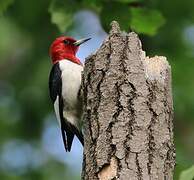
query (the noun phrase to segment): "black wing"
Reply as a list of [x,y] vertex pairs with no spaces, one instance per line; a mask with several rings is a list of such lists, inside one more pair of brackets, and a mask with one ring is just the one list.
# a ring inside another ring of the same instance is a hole
[[61,71],[59,67],[59,63],[55,63],[57,64],[53,65],[51,72],[50,71],[49,83],[50,97],[53,103],[54,104],[58,99],[60,121],[61,125],[61,131],[65,149],[66,151],[70,151],[71,149],[72,144],[74,136],[75,133],[76,135],[82,144],[83,146],[83,136],[81,132],[79,132],[79,130],[71,124],[63,117],[63,113],[64,105],[62,97],[62,86]]
[[59,63],[55,63],[57,64],[54,64],[51,70],[49,78],[49,85],[50,97],[53,103],[55,103],[55,102],[57,98],[57,95],[58,97],[61,93],[62,84],[61,75],[61,71],[59,67]]

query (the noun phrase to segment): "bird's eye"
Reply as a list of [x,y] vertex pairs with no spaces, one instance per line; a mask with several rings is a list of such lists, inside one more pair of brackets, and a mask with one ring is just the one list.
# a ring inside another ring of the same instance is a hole
[[67,44],[71,43],[67,40],[62,41],[65,43],[63,44]]

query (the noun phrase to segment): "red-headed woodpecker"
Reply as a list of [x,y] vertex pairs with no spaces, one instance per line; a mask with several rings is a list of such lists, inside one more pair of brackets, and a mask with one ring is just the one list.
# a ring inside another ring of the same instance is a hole
[[81,129],[82,109],[81,84],[81,72],[83,71],[83,67],[80,61],[76,56],[76,52],[78,51],[79,45],[89,40],[91,38],[82,39],[77,41],[73,38],[64,36],[56,39],[52,44],[50,48],[50,55],[52,60],[53,66],[50,73],[49,82],[50,97],[54,105],[55,114],[60,126],[64,145],[66,151],[70,151],[73,140],[75,134],[81,143],[84,144],[83,134]]

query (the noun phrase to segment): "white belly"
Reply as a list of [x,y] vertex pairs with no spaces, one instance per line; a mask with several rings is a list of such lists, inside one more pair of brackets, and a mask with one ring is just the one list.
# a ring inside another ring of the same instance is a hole
[[75,106],[77,102],[77,98],[78,92],[80,88],[81,82],[81,73],[83,69],[83,67],[68,60],[62,60],[64,61],[60,61],[60,68],[62,72],[62,95],[66,102],[70,107],[74,107]]
[[78,93],[80,89],[81,81],[81,72],[83,71],[83,67],[68,60],[63,60],[59,62],[61,71],[62,71],[62,94],[64,101],[64,111],[63,113],[65,118],[66,118],[73,124],[77,124],[77,116],[76,118],[77,113],[76,110],[78,102],[77,103],[78,97]]

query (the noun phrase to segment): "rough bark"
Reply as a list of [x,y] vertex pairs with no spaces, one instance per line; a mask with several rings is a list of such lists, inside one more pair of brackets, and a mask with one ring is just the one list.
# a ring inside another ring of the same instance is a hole
[[145,56],[145,52],[142,50],[141,43],[137,35],[133,31],[128,34],[121,32],[117,23],[113,21],[111,30],[108,37],[97,52],[86,59],[85,67],[83,75],[84,111],[84,136],[85,140],[83,170],[82,173],[82,179],[87,180],[109,180],[113,179],[128,180],[172,180],[175,161],[175,151],[173,141],[173,109],[171,89],[171,72],[170,67],[165,57],[157,57],[150,58]]

